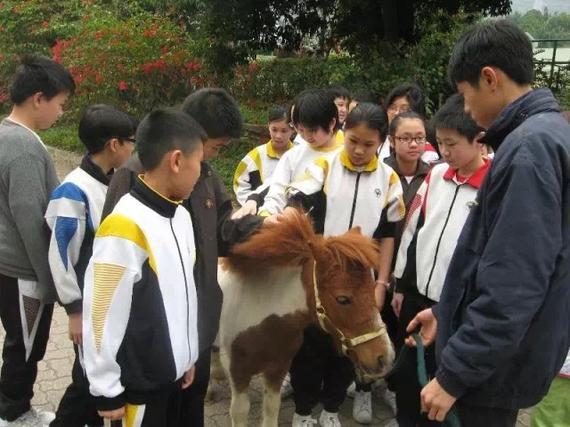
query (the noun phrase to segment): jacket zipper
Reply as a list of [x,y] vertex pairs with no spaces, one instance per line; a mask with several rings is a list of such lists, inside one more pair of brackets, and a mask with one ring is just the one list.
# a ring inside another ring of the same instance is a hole
[[461,185],[457,185],[456,189],[444,223],[443,228],[438,239],[432,265],[426,286],[426,291],[425,296],[429,299],[429,287],[435,267],[438,254],[442,238],[447,226],[457,195]]
[[348,229],[352,228],[352,226],[354,218],[355,211],[357,198],[359,186],[359,182],[361,174],[361,172],[358,172],[355,184],[355,188],[354,195],[351,212]]
[[191,359],[190,337],[189,336],[189,304],[188,300],[189,294],[185,268],[180,248],[178,240],[174,231],[172,222],[172,218],[170,218],[170,226],[176,245],[178,252],[181,265],[184,277],[184,280],[186,296],[187,322],[186,320],[187,338],[187,345],[189,354],[188,355],[189,359]]

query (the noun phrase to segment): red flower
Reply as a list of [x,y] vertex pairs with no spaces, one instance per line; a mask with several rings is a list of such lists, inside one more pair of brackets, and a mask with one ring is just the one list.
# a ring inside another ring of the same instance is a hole
[[128,86],[126,82],[124,80],[122,80],[118,82],[118,87],[120,91],[124,91],[128,90]]
[[41,24],[42,28],[47,29],[49,26],[49,22],[47,21],[43,21]]

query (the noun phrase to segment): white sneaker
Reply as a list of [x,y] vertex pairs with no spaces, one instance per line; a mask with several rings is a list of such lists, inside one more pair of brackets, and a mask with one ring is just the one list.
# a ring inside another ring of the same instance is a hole
[[323,409],[319,418],[319,425],[322,427],[341,427],[341,425],[340,421],[338,417],[338,413],[332,413],[327,411]]
[[356,391],[353,404],[353,409],[352,411],[353,419],[359,423],[364,424],[370,424],[372,421],[372,417],[373,413],[372,408],[372,393],[365,391]]
[[296,413],[295,412],[293,418],[292,423],[292,427],[308,427],[313,426],[317,424],[317,420],[312,417],[311,415],[303,416]]
[[397,409],[395,393],[386,388],[382,391],[380,392],[380,396],[382,400],[391,410],[394,416],[396,415],[397,411]]
[[284,379],[282,383],[280,391],[281,397],[283,399],[288,397],[293,394],[293,389],[291,383],[290,375],[288,374],[287,374]]
[[55,413],[47,411],[36,410],[32,408],[27,412],[23,414],[18,418],[11,422],[4,420],[0,419],[0,427],[47,427],[55,418]]
[[356,385],[355,382],[352,382],[347,389],[346,393],[347,397],[354,398],[355,396],[356,389]]

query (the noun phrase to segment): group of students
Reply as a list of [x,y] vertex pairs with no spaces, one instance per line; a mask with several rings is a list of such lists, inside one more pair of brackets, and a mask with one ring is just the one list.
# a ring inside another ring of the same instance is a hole
[[[156,109],[140,121],[110,105],[91,105],[85,109],[79,123],[79,138],[87,152],[80,165],[59,183],[52,160],[37,131],[48,129],[63,112],[63,106],[76,87],[70,73],[60,64],[41,56],[24,56],[9,89],[14,109],[0,124],[1,212],[0,276],[1,314],[6,334],[0,383],[0,426],[102,426],[104,420],[124,420],[128,426],[176,426],[203,425],[205,396],[209,380],[210,349],[217,333],[222,297],[217,280],[217,256],[226,256],[232,244],[247,239],[264,221],[253,216],[231,221],[232,200],[219,177],[207,162],[242,131],[242,118],[235,100],[224,89],[202,89],[189,95],[180,109]],[[63,305],[69,317],[69,337],[73,341],[76,358],[72,370],[72,382],[65,392],[55,414],[30,408],[38,361],[43,358],[48,340],[54,301]]]
[[[76,86],[65,67],[45,57],[25,56],[9,89],[14,108],[0,125],[0,314],[6,333],[0,382],[0,426],[101,426],[105,419],[143,427],[203,425],[211,355],[223,298],[217,280],[217,260],[267,222],[300,207],[312,217],[316,231],[330,237],[358,226],[362,233],[377,240],[381,250],[375,275],[375,300],[397,349],[411,343],[407,335],[418,326],[424,343],[436,345],[427,349],[426,360],[432,381],[423,390],[417,381],[413,351],[387,382],[396,395],[397,421],[402,427],[440,423],[455,400],[463,426],[513,426],[518,408],[535,404],[546,394],[570,347],[568,273],[568,182],[570,147],[558,104],[547,90],[532,90],[532,49],[523,32],[505,21],[479,24],[459,41],[450,60],[450,79],[461,94],[452,95],[426,125],[421,92],[415,84],[396,87],[381,106],[340,88],[310,89],[298,95],[289,109],[277,108],[269,113],[270,141],[252,150],[237,166],[233,188],[241,208],[234,212],[232,198],[208,162],[241,133],[243,122],[236,103],[223,89],[201,89],[189,95],[179,109],[155,109],[140,122],[108,104],[87,106],[79,122],[79,138],[88,151],[79,166],[59,184],[51,158],[37,133],[55,123]],[[352,363],[335,349],[331,337],[314,325],[305,329],[303,345],[291,364],[290,381],[296,403],[292,426],[341,426],[337,412],[355,378]],[[38,363],[45,353],[55,300],[65,308],[76,357],[71,382],[54,415],[30,407]],[[372,422],[372,384],[355,383],[353,417],[360,423]],[[557,396],[548,396],[549,411],[537,410],[537,426],[569,406]],[[319,402],[324,406],[317,422],[311,414]],[[550,393],[564,393],[569,384],[558,384]],[[501,146],[496,162],[488,152]]]
[[[247,154],[237,167],[234,178],[234,192],[242,207],[233,217],[251,214],[266,216],[286,212],[289,207],[300,207],[312,217],[316,231],[326,236],[340,235],[358,225],[364,235],[377,239],[381,253],[376,272],[376,301],[398,351],[404,343],[407,325],[419,311],[436,303],[460,232],[491,162],[486,149],[479,141],[484,132],[465,111],[461,95],[452,95],[430,121],[441,158],[428,141],[422,94],[415,84],[406,84],[394,88],[387,98],[385,108],[373,102],[351,103],[350,93],[342,88],[308,90],[300,94],[288,111],[279,107],[270,111],[268,127],[271,139]],[[291,367],[290,380],[296,408],[293,426],[305,426],[315,422],[310,413],[319,401],[324,405],[319,424],[325,426],[339,426],[338,410],[354,377],[350,359],[338,354],[330,337],[315,325],[305,331],[303,344]],[[420,420],[419,384],[415,374],[415,360],[411,359],[390,382],[396,393],[397,419],[401,426],[415,426]],[[360,423],[371,423],[373,418],[371,392],[372,384],[357,384],[354,391],[353,418]],[[433,352],[428,352],[430,365],[434,373]],[[348,114],[341,114],[344,105],[352,105]],[[294,142],[290,140],[294,131],[297,135]]]

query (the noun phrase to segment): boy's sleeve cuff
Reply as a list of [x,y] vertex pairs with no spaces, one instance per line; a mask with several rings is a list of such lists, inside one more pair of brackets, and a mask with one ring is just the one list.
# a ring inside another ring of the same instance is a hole
[[97,410],[102,411],[109,411],[119,409],[126,405],[124,393],[122,393],[116,397],[110,398],[99,396],[95,397],[95,401]]
[[81,300],[76,300],[69,304],[67,304],[63,305],[64,308],[67,314],[68,315],[80,313],[83,311],[83,301]]
[[436,378],[442,388],[449,394],[458,399],[466,392],[467,388],[459,379],[456,375],[446,370],[441,366],[437,371]]

